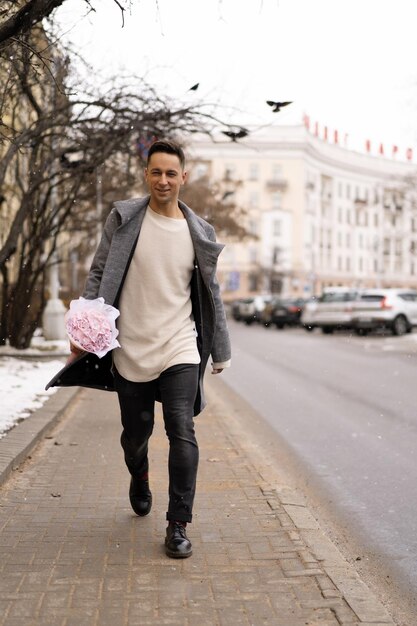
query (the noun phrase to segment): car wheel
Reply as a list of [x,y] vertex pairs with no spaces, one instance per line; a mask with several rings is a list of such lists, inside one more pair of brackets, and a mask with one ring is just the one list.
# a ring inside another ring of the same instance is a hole
[[402,315],[398,315],[394,320],[392,326],[392,331],[394,335],[399,336],[403,335],[407,332],[408,326],[408,324],[406,318]]
[[327,334],[332,334],[334,331],[333,327],[328,327],[324,326],[323,328],[322,326],[322,333]]
[[307,332],[311,332],[314,331],[314,326],[309,325],[305,325],[304,328]]
[[367,336],[369,332],[369,330],[364,328],[358,328],[356,329],[355,330],[355,334],[357,334],[359,336]]
[[280,323],[277,323],[275,324],[277,329],[282,329],[284,328],[284,324]]

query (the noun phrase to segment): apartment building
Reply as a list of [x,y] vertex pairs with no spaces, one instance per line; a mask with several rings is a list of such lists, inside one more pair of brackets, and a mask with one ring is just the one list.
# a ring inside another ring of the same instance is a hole
[[212,181],[221,181],[225,189],[231,189],[228,198],[246,209],[245,227],[257,237],[244,242],[228,242],[219,260],[219,276],[225,301],[253,293],[276,293],[305,296],[317,294],[326,286],[417,286],[417,167],[408,161],[353,151],[319,138],[304,125],[295,126],[278,126],[252,133],[243,141],[235,142],[195,140],[189,150],[192,164],[190,177],[209,176]]

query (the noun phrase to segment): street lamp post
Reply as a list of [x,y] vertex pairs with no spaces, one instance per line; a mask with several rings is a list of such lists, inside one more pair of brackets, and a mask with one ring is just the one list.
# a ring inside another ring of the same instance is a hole
[[[63,303],[59,298],[59,291],[60,287],[59,278],[58,255],[55,249],[51,257],[51,263],[49,273],[49,298],[43,313],[43,317],[42,321],[44,337],[48,340],[62,340],[66,338],[64,318],[66,309]],[[55,77],[53,77],[52,98],[54,108],[56,107],[57,99],[57,91],[56,82],[60,77],[60,59],[58,55],[54,53],[53,58],[53,63],[55,63]],[[50,197],[50,209],[53,216],[57,207],[57,190],[53,174],[51,180],[52,187]],[[52,162],[52,174],[56,172],[55,138],[52,136],[51,144]]]
[[[65,329],[64,316],[67,310],[59,296],[60,283],[59,280],[58,255],[56,249],[51,256],[51,264],[49,272],[49,298],[43,313],[43,333],[46,340],[62,340],[66,338],[66,333]],[[51,211],[55,211],[56,201],[56,188],[51,189]]]

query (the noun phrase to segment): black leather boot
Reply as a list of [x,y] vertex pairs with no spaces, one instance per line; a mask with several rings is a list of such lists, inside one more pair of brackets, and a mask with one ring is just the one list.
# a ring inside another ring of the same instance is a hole
[[185,527],[180,522],[170,521],[170,522],[166,530],[165,549],[166,555],[172,558],[186,558],[192,556],[192,545],[187,537]]
[[152,494],[149,488],[149,481],[145,479],[136,478],[132,476],[129,491],[129,498],[133,511],[139,516],[145,516],[149,514],[152,507]]

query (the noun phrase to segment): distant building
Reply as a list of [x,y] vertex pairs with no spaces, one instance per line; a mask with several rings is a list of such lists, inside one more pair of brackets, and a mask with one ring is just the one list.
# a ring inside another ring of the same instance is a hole
[[207,175],[214,181],[242,181],[235,188],[233,201],[247,209],[246,229],[257,235],[258,239],[243,243],[228,243],[219,260],[219,274],[224,297],[228,300],[254,293],[279,293],[285,295],[309,295],[320,293],[323,287],[339,285],[364,287],[379,286],[417,286],[417,167],[411,163],[352,151],[318,138],[303,125],[293,126],[279,126],[255,133],[242,141],[217,143],[206,139],[195,141],[190,148],[193,177]]

